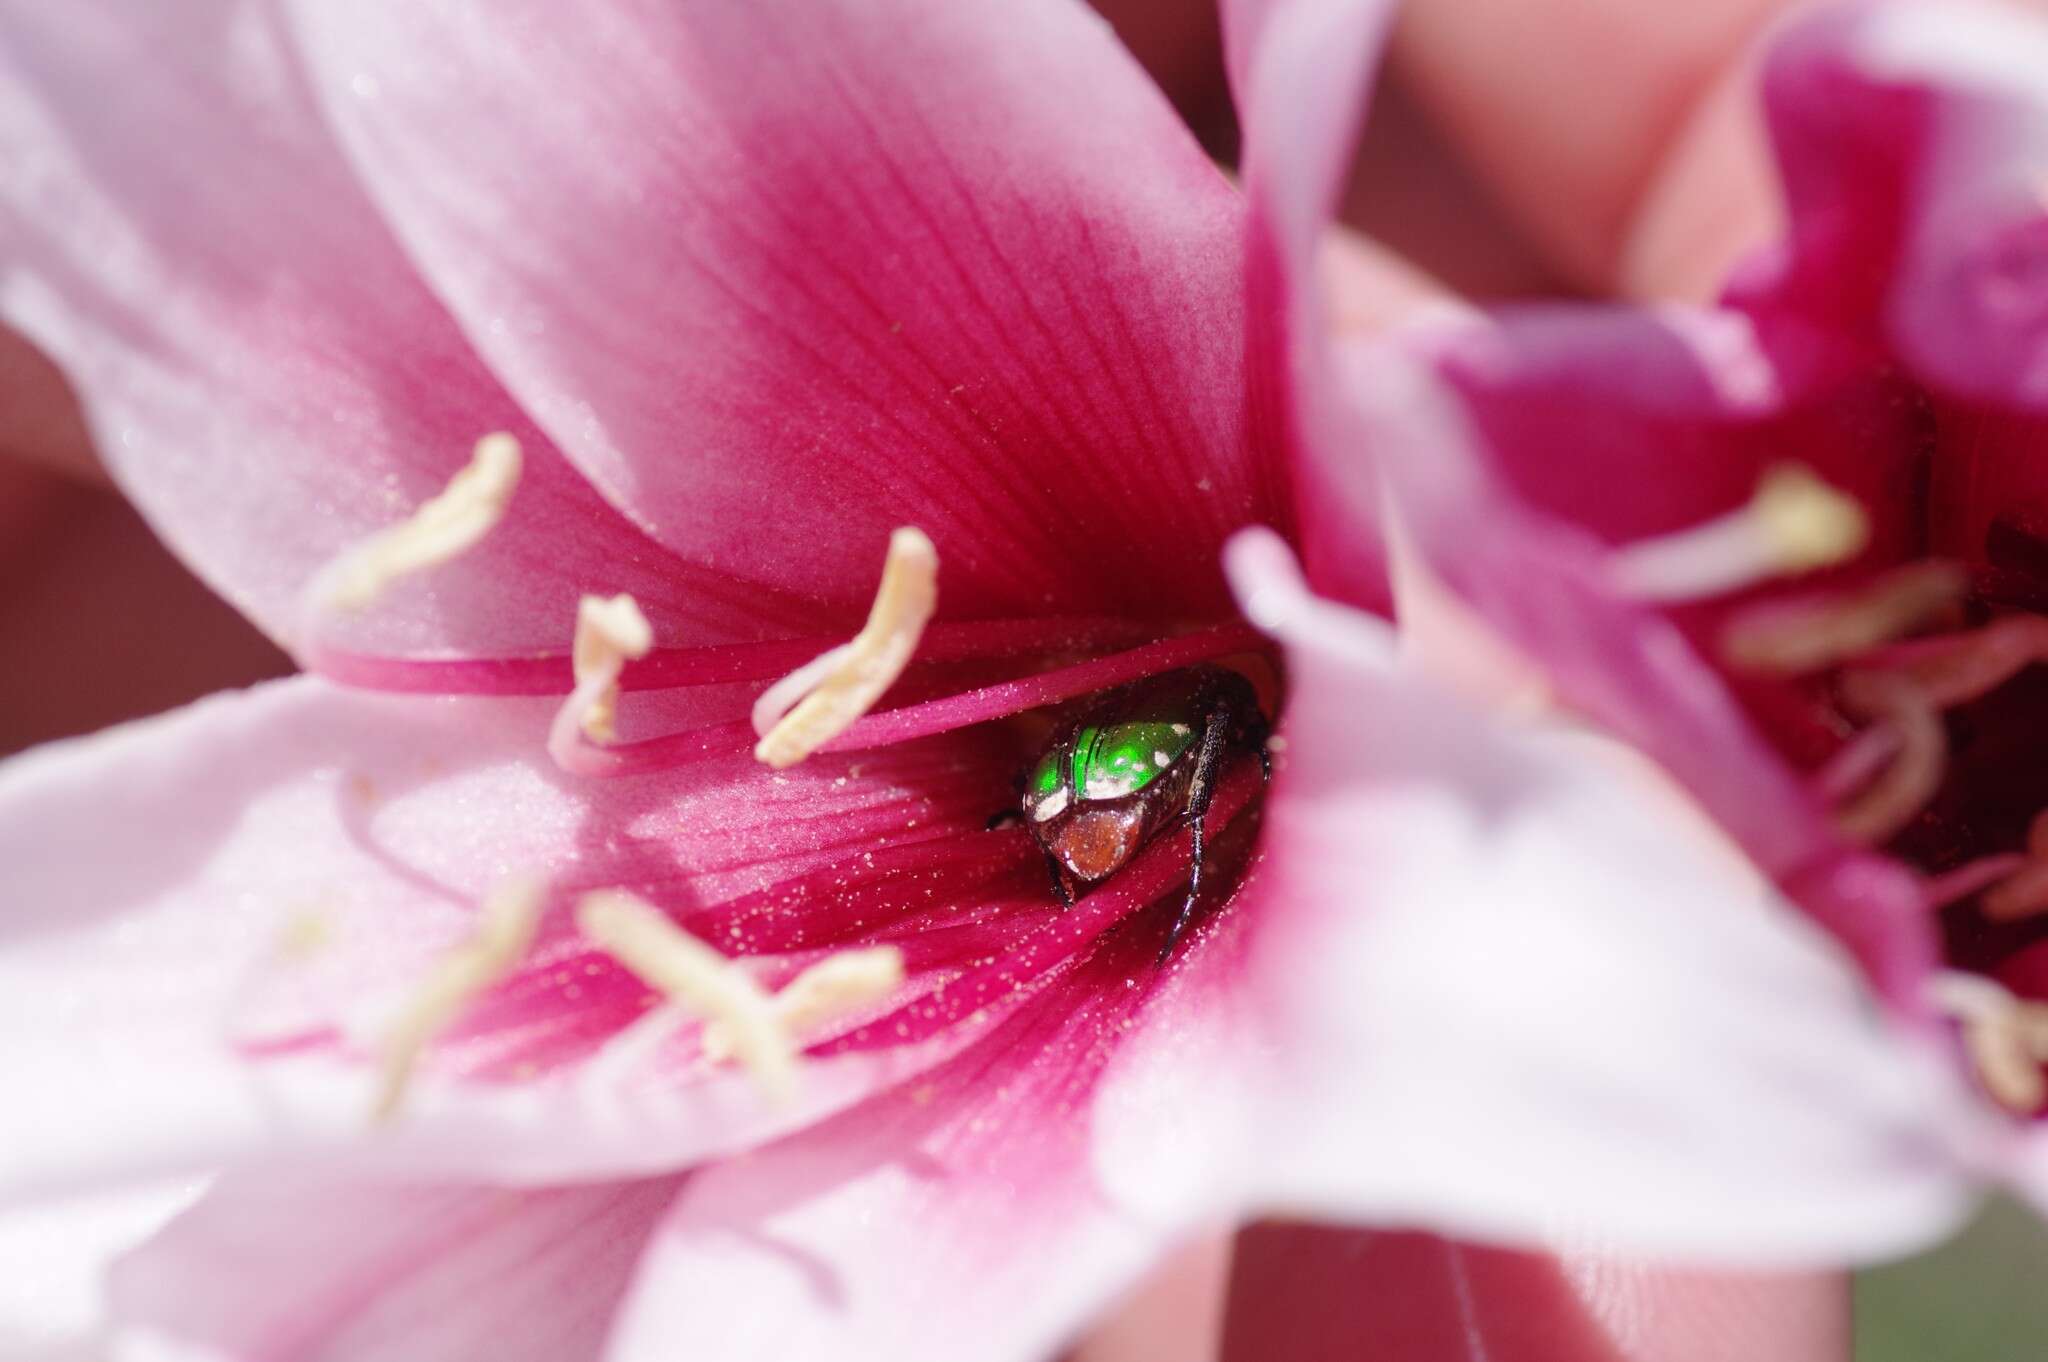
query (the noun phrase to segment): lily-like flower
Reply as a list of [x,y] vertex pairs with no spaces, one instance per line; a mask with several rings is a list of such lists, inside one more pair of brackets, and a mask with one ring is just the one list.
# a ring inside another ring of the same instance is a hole
[[1592,718],[1654,758],[1772,881],[1855,954],[1872,991],[1916,1038],[1901,1057],[1941,1056],[1949,1141],[1926,1152],[1955,1160],[1955,1176],[2001,1178],[2048,1205],[2048,1078],[2048,878],[2038,746],[2048,714],[2037,676],[2048,600],[2048,197],[2048,25],[2012,7],[1875,3],[1823,11],[1785,29],[1771,47],[1763,85],[1790,218],[1783,242],[1739,271],[1716,308],[1538,308],[1438,330],[1424,372],[1363,364],[1365,402],[1399,414],[1409,459],[1389,458],[1423,593],[1517,656],[1549,698]]
[[[1505,726],[1411,675],[1374,607],[1388,597],[1376,513],[1344,498],[1369,442],[1326,341],[1313,265],[1385,21],[1380,4],[1289,0],[1226,7],[1247,144],[1242,195],[1214,170],[1099,22],[1072,4],[918,0],[802,5],[624,0],[567,17],[548,3],[198,3],[169,10],[8,4],[0,37],[6,312],[69,369],[115,475],[174,547],[302,660],[310,674],[16,760],[0,776],[8,903],[0,954],[0,1190],[54,1196],[132,1176],[222,1170],[202,1199],[121,1264],[111,1284],[116,1356],[866,1357],[1042,1355],[1176,1240],[1264,1208],[1779,1265],[1922,1236],[1958,1213],[1919,1071],[1901,1067],[1834,949],[1612,743]],[[1206,817],[1209,888],[1177,943],[1192,848],[1176,826],[1063,907],[1029,826],[991,827],[1044,738],[1021,714],[1208,660],[1241,664],[1277,727],[1270,792],[1249,750],[1222,765]]]

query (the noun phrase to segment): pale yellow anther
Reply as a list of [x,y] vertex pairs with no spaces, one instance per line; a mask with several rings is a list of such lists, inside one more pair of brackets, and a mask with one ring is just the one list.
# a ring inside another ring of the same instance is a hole
[[[778,1024],[794,1041],[847,1014],[881,1001],[899,988],[905,976],[901,951],[892,945],[843,951],[804,969],[771,997],[771,1005]],[[715,1061],[734,1054],[734,1041],[723,1025],[714,1021],[705,1027],[701,1041],[704,1054]]]
[[499,885],[483,897],[472,934],[441,959],[385,1033],[381,1049],[380,1077],[372,1117],[382,1122],[396,1113],[420,1053],[466,1004],[509,974],[531,947],[545,896],[543,885],[532,880],[515,880]]
[[748,1069],[770,1100],[785,1103],[794,1096],[796,1049],[779,1018],[772,998],[740,964],[687,933],[654,906],[624,891],[603,891],[585,896],[577,907],[577,921],[582,932],[635,975],[686,1012],[722,1029],[730,1055]]
[[1868,542],[1869,526],[1861,505],[1802,466],[1788,463],[1767,471],[1748,505],[1694,527],[1634,543],[1613,552],[1611,567],[1613,587],[1621,593],[1646,600],[1677,601],[1704,599],[1853,558]]
[[608,742],[613,739],[618,692],[617,681],[626,661],[643,657],[653,647],[653,630],[632,597],[624,593],[608,598],[585,596],[580,601],[572,651],[572,662],[578,696],[582,698],[578,720],[581,731],[594,741]]
[[1867,545],[1871,527],[1860,504],[1800,464],[1783,464],[1769,470],[1760,483],[1750,507],[1762,532],[1777,551],[1781,571],[1790,575],[1849,560]]
[[892,535],[881,581],[868,620],[853,640],[820,656],[772,686],[755,703],[752,722],[759,737],[755,758],[778,770],[801,761],[846,730],[880,699],[908,665],[936,606],[937,553],[929,537],[914,527],[901,527]]
[[314,604],[328,609],[357,610],[372,604],[393,581],[446,562],[471,548],[501,520],[519,481],[522,464],[521,446],[511,435],[499,432],[478,440],[469,463],[435,496],[424,502],[405,520],[376,533],[343,552],[316,575],[310,593]]
[[2041,1067],[2048,1062],[2048,1006],[2021,1000],[1989,978],[1946,972],[1933,978],[1931,999],[1937,1009],[1954,1017],[1959,1023],[1966,1052],[1985,1092],[2002,1106],[2020,1115],[2034,1115],[2048,1102],[2048,1078]]

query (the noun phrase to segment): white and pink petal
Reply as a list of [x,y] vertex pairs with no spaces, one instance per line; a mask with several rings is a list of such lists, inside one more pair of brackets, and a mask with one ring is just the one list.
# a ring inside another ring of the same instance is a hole
[[922,1078],[802,1134],[693,1176],[653,1241],[613,1339],[611,1362],[655,1362],[682,1347],[707,1357],[888,1359],[898,1362],[969,1355],[995,1362],[1034,1362],[1072,1341],[1095,1314],[1200,1224],[1193,1217],[1134,1214],[1104,1196],[1089,1167],[1090,1101],[1104,1066],[1129,1028],[1149,1026],[1152,992],[1125,981],[1151,964],[1150,938],[1110,938],[967,1052]]
[[484,1186],[353,1182],[326,1177],[244,1174],[228,1178],[115,1268],[110,1280],[111,1356],[118,1362],[253,1362],[257,1359],[317,1357],[334,1362],[557,1362],[598,1356],[640,1254],[685,1179],[672,1177],[580,1187],[520,1189]]
[[1271,544],[1247,541],[1235,549],[1248,612],[1286,640],[1294,680],[1286,759],[1268,807],[1264,863],[1241,908],[1257,928],[1244,982],[1144,1035],[1118,1062],[1105,1086],[1096,1158],[1107,1189],[1134,1204],[1176,1208],[1207,1194],[1222,1212],[1265,1207],[1323,1218],[1425,1223],[1478,1238],[1557,1243],[1585,1235],[1621,1250],[1699,1261],[1800,1265],[1894,1253],[1942,1234],[1965,1211],[1984,1136],[1960,1087],[1921,1037],[1892,1030],[1871,1007],[1852,966],[1642,761],[1586,733],[1515,731],[1387,670],[1387,644],[1371,620],[1309,599]]
[[1227,529],[1274,506],[1281,470],[1254,448],[1244,412],[1239,200],[1106,26],[1077,3],[929,0],[783,5],[632,0],[565,26],[550,3],[294,5],[308,69],[365,182],[478,348],[564,450],[652,534],[681,555],[856,607],[889,531],[913,523],[930,533],[946,566],[945,609],[967,615],[1029,608],[1204,616],[1228,607],[1213,555]]
[[157,530],[202,577],[280,642],[306,644],[305,591],[324,562],[439,491],[484,434],[508,430],[525,446],[525,474],[505,520],[477,550],[426,580],[401,584],[372,616],[319,627],[372,652],[502,654],[566,648],[579,592],[632,590],[666,635],[699,642],[816,625],[815,612],[714,565],[678,560],[617,514],[555,451],[500,385],[408,262],[334,143],[274,10],[251,0],[211,0],[156,14],[91,0],[59,7],[14,3],[0,14],[0,313],[55,356],[80,394],[102,459]]
[[1350,165],[1392,7],[1383,0],[1232,0],[1223,7],[1227,60],[1244,133],[1243,174],[1249,212],[1244,269],[1252,410],[1294,468],[1294,494],[1287,523],[1295,528],[1308,571],[1319,587],[1360,605],[1383,608],[1388,598],[1387,568],[1376,501],[1356,504],[1331,492],[1342,476],[1328,465],[1339,461],[1366,483],[1379,453],[1347,397],[1331,351],[1329,291],[1322,276],[1325,242]]
[[[0,1182],[14,1195],[109,1177],[325,1149],[370,1166],[531,1179],[670,1169],[801,1124],[934,1061],[978,1034],[969,1024],[917,1045],[855,1047],[807,1065],[801,1100],[785,1110],[767,1105],[742,1072],[605,1067],[606,1043],[650,1006],[651,992],[574,934],[569,909],[579,891],[622,886],[670,907],[730,949],[771,954],[860,938],[863,911],[908,894],[914,922],[955,909],[959,951],[1055,914],[1022,834],[983,832],[989,804],[1007,789],[1007,760],[970,734],[815,761],[773,778],[741,751],[656,775],[605,782],[571,781],[539,758],[543,702],[364,696],[308,680],[285,682],[23,757],[0,769],[0,853],[10,868],[0,1020],[10,1038],[0,1076],[13,1098],[0,1113]],[[477,902],[496,885],[526,876],[553,887],[535,954],[435,1049],[397,1121],[370,1127],[377,1037],[446,951],[473,931]],[[716,689],[693,700],[670,696],[664,717],[681,725],[745,704]],[[917,904],[913,888],[950,873],[960,893]],[[943,942],[916,959],[916,968],[949,969]]]

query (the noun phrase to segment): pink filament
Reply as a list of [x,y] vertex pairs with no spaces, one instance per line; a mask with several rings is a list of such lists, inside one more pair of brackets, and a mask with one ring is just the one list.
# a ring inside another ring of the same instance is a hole
[[945,698],[864,717],[821,750],[842,751],[884,746],[1016,714],[1201,661],[1264,647],[1263,636],[1247,624],[1231,624],[1200,633],[1156,642],[1071,666]]
[[1871,844],[1883,843],[1903,829],[1937,792],[1946,769],[1948,752],[1947,737],[1939,711],[1916,681],[1895,672],[1855,673],[1844,681],[1844,704],[1888,726],[1896,738],[1896,756],[1877,774],[1861,795],[1837,811],[1836,822],[1846,836]]
[[1720,647],[1728,662],[1749,670],[1784,675],[1798,675],[1824,670],[1925,626],[1958,607],[1968,588],[1968,577],[1957,565],[1937,561],[1917,563],[1892,571],[1858,592],[1762,604],[1739,611],[1724,627]]
[[[400,658],[357,653],[313,643],[302,652],[305,667],[340,685],[388,692],[517,696],[562,695],[573,689],[573,673],[568,653],[502,658]],[[915,664],[951,662],[1062,650],[1083,651],[1130,644],[1156,632],[1153,628],[1106,616],[938,622],[927,628]],[[846,640],[842,637],[815,637],[692,648],[659,648],[625,668],[619,683],[622,690],[658,689],[775,679]]]
[[2048,660],[2048,617],[2016,615],[1997,620],[1975,631],[1898,645],[1868,659],[1871,664],[1912,678],[1935,707],[1944,709],[1970,702],[1994,690],[2030,664]]
[[1976,859],[1945,873],[1928,878],[1922,886],[1927,906],[1933,911],[1966,899],[2007,878],[2028,865],[2027,858],[2017,853],[2001,853]]
[[[1072,666],[862,718],[821,750],[834,752],[886,746],[1008,716],[1204,660],[1260,648],[1264,638],[1249,625],[1239,623],[1153,643]],[[565,765],[579,775],[622,776],[648,773],[751,748],[755,735],[750,723],[738,720],[638,742],[601,747],[585,741]]]

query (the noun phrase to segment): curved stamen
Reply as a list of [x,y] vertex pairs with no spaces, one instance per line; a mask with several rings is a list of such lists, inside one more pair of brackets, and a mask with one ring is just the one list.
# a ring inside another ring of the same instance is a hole
[[1978,858],[1945,873],[1929,877],[1922,882],[1923,895],[1930,910],[1938,910],[1967,899],[2006,879],[2029,864],[2027,858],[2017,853],[2001,853]]
[[608,599],[588,595],[580,601],[572,654],[577,686],[558,709],[550,729],[547,746],[550,756],[564,769],[578,774],[599,775],[609,773],[602,748],[593,748],[592,744],[608,744],[613,739],[619,676],[626,660],[643,655],[652,644],[652,630],[630,595],[622,594]]
[[1986,917],[1994,921],[2015,921],[2048,911],[2048,810],[2036,815],[2030,824],[2025,855],[2013,857],[2019,864],[2009,877],[1985,894],[1980,906]]
[[1999,687],[2029,665],[2048,660],[2048,618],[2034,615],[2011,615],[1972,631],[1898,646],[1870,659],[1871,663],[1911,677],[1938,707],[1948,708],[1974,701]]
[[[315,609],[359,610],[371,605],[395,580],[447,562],[477,544],[502,518],[521,477],[522,457],[518,440],[501,431],[484,437],[476,443],[470,462],[451,479],[440,493],[420,504],[404,521],[375,533],[337,556],[315,575],[307,590],[308,603]],[[318,630],[303,631],[310,640]]]
[[2048,1006],[2021,1000],[1993,979],[1946,970],[1933,976],[1928,983],[1929,1003],[1937,1010],[1957,1020],[1961,1027],[1965,1047],[1986,1093],[2012,1112],[2031,1115],[2048,1102],[2048,1082],[2040,1067],[2048,1058]]
[[1767,471],[1748,505],[1688,530],[1644,540],[1614,551],[1610,559],[1610,579],[1617,592],[1641,600],[1673,603],[1710,598],[1776,578],[1794,575],[1854,558],[1868,541],[1869,525],[1860,505],[1801,465],[1784,464]]
[[545,893],[538,881],[518,880],[499,885],[483,898],[472,935],[444,956],[391,1026],[383,1041],[373,1120],[386,1121],[396,1113],[417,1060],[426,1046],[468,1003],[510,973],[532,945]]
[[[891,944],[840,951],[803,970],[771,996],[771,1005],[783,1033],[799,1039],[827,1024],[888,997],[902,985],[905,975],[902,951]],[[701,1041],[704,1056],[715,1062],[735,1055],[736,1044],[725,1024],[715,1020],[706,1024]]]
[[880,584],[868,621],[855,639],[814,659],[765,691],[753,709],[752,724],[760,739],[754,750],[757,759],[777,770],[799,762],[851,726],[896,682],[908,664],[936,606],[937,553],[928,536],[913,527],[903,527],[893,533]]
[[1858,672],[1843,678],[1842,701],[1849,711],[1887,726],[1896,744],[1896,754],[1858,797],[1836,811],[1836,824],[1846,837],[1872,845],[1887,841],[1905,827],[1938,791],[1947,763],[1947,737],[1939,712],[1923,690],[1909,679],[1890,672]]
[[[901,951],[889,945],[836,953],[804,970],[777,993],[767,991],[740,960],[729,957],[688,933],[652,904],[624,891],[602,891],[584,896],[575,915],[582,933],[684,1012],[702,1020],[701,1053],[713,1062],[732,1058],[748,1069],[771,1102],[785,1103],[794,1097],[800,1034],[887,997],[901,985],[904,976]],[[637,1051],[644,1037],[626,1036],[628,1046]]]
[[1725,626],[1720,643],[1721,654],[1733,665],[1753,671],[1789,676],[1820,672],[1924,627],[1960,605],[1970,584],[1962,567],[1946,562],[1920,562],[1884,574],[1859,590],[1820,599],[1769,603],[1741,611]]

